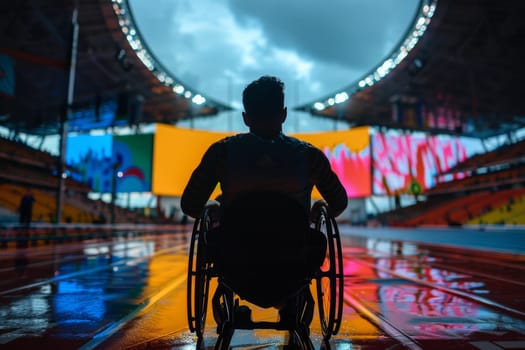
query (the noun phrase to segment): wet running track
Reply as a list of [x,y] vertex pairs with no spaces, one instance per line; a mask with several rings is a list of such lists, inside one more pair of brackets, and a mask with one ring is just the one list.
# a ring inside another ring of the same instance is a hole
[[[188,330],[186,315],[186,275],[190,226],[122,226],[103,229],[66,227],[59,230],[44,228],[23,232],[4,229],[0,231],[3,246],[0,250],[0,348],[13,349],[196,349],[196,338]],[[509,349],[525,349],[525,230],[422,229],[418,230],[372,229],[357,228],[341,225],[344,256],[345,287],[344,314],[340,331],[330,341],[331,349],[479,349],[486,350]],[[237,330],[232,341],[232,349],[283,349],[285,332],[267,330],[245,331]],[[206,349],[212,349],[216,338],[214,321],[209,314],[205,339]],[[273,321],[277,318],[276,310],[254,308],[254,319]],[[320,321],[316,317],[312,324],[312,340],[318,349],[321,341]]]

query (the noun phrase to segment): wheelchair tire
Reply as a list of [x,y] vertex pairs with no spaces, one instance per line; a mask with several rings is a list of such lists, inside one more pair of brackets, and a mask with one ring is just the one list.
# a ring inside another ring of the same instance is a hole
[[194,224],[190,245],[188,266],[187,287],[187,300],[188,322],[189,328],[191,332],[195,332],[199,339],[203,338],[205,326],[208,303],[209,287],[210,277],[211,279],[210,265],[206,256],[206,247],[205,240],[206,232],[211,226],[211,220],[206,209],[201,218],[196,220]]
[[315,229],[323,233],[327,241],[327,252],[325,260],[318,273],[316,280],[316,284],[319,314],[323,336],[324,340],[329,340],[332,335],[336,334],[339,330],[342,316],[344,279],[343,270],[342,250],[339,232],[335,219],[328,214],[327,206],[323,205],[320,209],[318,218],[315,223]]
[[232,325],[225,329],[224,329],[222,333],[220,333],[218,337],[215,345],[214,350],[226,350],[230,349],[230,344],[234,333],[234,329]]

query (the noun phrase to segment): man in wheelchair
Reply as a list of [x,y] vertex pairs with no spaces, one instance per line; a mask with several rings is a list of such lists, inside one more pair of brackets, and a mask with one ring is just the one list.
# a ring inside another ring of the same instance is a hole
[[[243,91],[244,121],[250,131],[225,138],[211,145],[194,171],[181,197],[181,206],[184,213],[195,218],[200,217],[210,196],[218,183],[222,189],[220,204],[214,207],[212,214],[219,225],[206,236],[208,252],[224,282],[241,297],[262,307],[278,307],[281,319],[295,318],[297,314],[297,298],[313,305],[313,299],[308,286],[308,281],[323,261],[326,248],[326,239],[309,226],[310,218],[316,216],[316,205],[311,209],[311,191],[315,185],[326,202],[331,216],[336,217],[347,207],[347,196],[345,190],[323,152],[310,144],[282,134],[282,125],[286,118],[287,109],[284,105],[284,84],[276,77],[264,76],[249,84]],[[313,306],[303,316],[303,322],[309,325],[313,315]],[[220,310],[214,310],[214,316],[220,318]]]

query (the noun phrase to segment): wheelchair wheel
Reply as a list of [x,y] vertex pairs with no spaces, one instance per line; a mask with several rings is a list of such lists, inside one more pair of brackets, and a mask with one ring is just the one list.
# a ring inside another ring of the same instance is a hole
[[335,219],[328,215],[327,206],[323,204],[320,208],[318,217],[315,223],[316,230],[320,231],[324,234],[327,241],[327,248],[325,260],[318,273],[316,280],[316,285],[318,301],[318,307],[320,319],[324,340],[328,340],[333,335],[339,331],[342,315],[344,278],[343,271],[342,249],[339,232]]
[[217,324],[217,329],[218,337],[214,350],[228,350],[232,338],[235,330],[234,323],[234,310],[238,305],[238,299],[234,301],[234,292],[227,287],[225,287],[220,280],[218,286],[212,299],[213,311],[214,317]]
[[305,332],[305,330],[297,329],[290,332],[290,336],[293,340],[289,343],[293,344],[291,348],[293,348],[303,350],[314,350],[315,348],[313,345],[312,341],[310,339],[308,332]]
[[194,224],[190,245],[188,266],[187,287],[187,300],[188,322],[190,331],[195,332],[199,339],[203,338],[204,333],[207,309],[208,304],[209,284],[211,276],[210,264],[206,256],[206,246],[205,241],[206,233],[211,227],[211,218],[209,214],[209,209],[206,208],[201,218],[196,220]]

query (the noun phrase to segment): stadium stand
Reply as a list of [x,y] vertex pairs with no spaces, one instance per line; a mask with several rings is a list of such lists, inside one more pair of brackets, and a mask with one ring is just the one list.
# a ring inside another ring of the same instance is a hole
[[460,163],[447,172],[450,173],[468,171],[475,171],[481,167],[489,168],[493,168],[498,166],[502,166],[525,163],[525,139],[517,142],[499,147],[493,151],[475,155]]
[[457,180],[440,183],[425,193],[427,200],[404,208],[397,209],[379,216],[380,221],[392,226],[412,227],[430,225],[448,226],[496,224],[515,225],[525,224],[525,161],[523,154],[524,141],[520,141],[513,144],[502,146],[490,152],[473,156],[462,162],[446,173],[439,176],[461,172],[465,173],[465,177]]
[[487,212],[469,220],[465,223],[472,225],[525,225],[525,195],[523,190],[520,192],[516,191],[515,195],[509,199],[506,203],[492,209]]
[[519,184],[525,182],[525,164],[520,164],[516,165],[508,165],[508,168],[485,173],[477,175],[476,170],[471,171],[471,175],[458,180],[439,183],[433,188],[427,191],[427,195],[450,193],[453,193],[468,190],[480,190],[492,188],[504,185],[508,185]]
[[[46,152],[38,150],[20,142],[0,137],[0,158],[2,162],[0,169],[0,206],[6,214],[1,216],[6,220],[13,220],[17,213],[20,199],[27,188],[31,188],[35,198],[32,218],[34,222],[44,222],[51,223],[55,220],[57,177],[54,173],[57,160],[54,156]],[[65,201],[63,211],[64,222],[85,223],[107,223],[112,214],[111,204],[98,200],[92,200],[88,198],[89,187],[68,177],[66,181]],[[149,218],[138,212],[115,206],[114,210],[115,222],[153,223],[153,219]]]
[[[380,128],[485,138],[508,134],[525,127],[525,100],[522,96],[523,64],[517,57],[523,57],[523,27],[517,19],[522,1],[498,2],[482,0],[475,7],[469,2],[442,0],[436,9],[434,5],[422,7],[406,37],[387,59],[343,90],[294,109],[330,119],[347,121],[349,126],[372,125]],[[106,129],[143,122],[176,124],[178,120],[215,115],[220,111],[230,111],[231,107],[208,98],[202,105],[191,102],[196,90],[181,85],[147,49],[123,1],[78,2],[79,35],[74,95],[69,131],[85,131],[93,128]],[[0,96],[0,123],[13,132],[34,135],[58,135],[60,131],[67,88],[68,66],[70,51],[72,7],[64,9],[64,1],[50,0],[45,2],[1,2],[0,7],[2,42],[0,53],[16,64],[7,66],[6,73],[16,73],[17,89]],[[524,165],[523,156],[524,140],[501,148],[496,152],[472,157],[452,170],[468,174],[464,179],[440,184],[425,194],[426,201],[390,213],[387,221],[397,225],[459,224],[520,221],[520,194],[508,190],[523,188]],[[37,218],[46,219],[57,192],[56,158],[44,152],[38,153],[22,143],[0,140],[0,185],[19,186],[14,188],[2,187],[2,205],[13,214],[21,189],[29,185],[38,190]],[[72,220],[106,221],[113,210],[105,202],[88,200],[86,194],[90,189],[67,178],[65,207],[76,207],[63,216]],[[141,113],[115,113],[107,120],[101,117],[102,107],[117,103],[117,107],[128,105],[119,102],[139,96],[144,98]],[[124,220],[139,222],[148,218],[114,207],[117,222]],[[416,45],[415,37],[421,18],[429,25]],[[400,58],[404,57],[389,74],[382,74],[385,65]],[[399,110],[418,114],[417,120],[392,113]],[[494,46],[494,36],[486,33],[498,33],[498,45]],[[492,211],[506,212],[499,215],[489,216]],[[465,71],[471,79],[465,85]],[[477,203],[471,202],[470,197],[481,199]],[[40,30],[42,24],[51,30]],[[440,116],[447,122],[439,124]],[[133,30],[135,36],[125,35]]]

